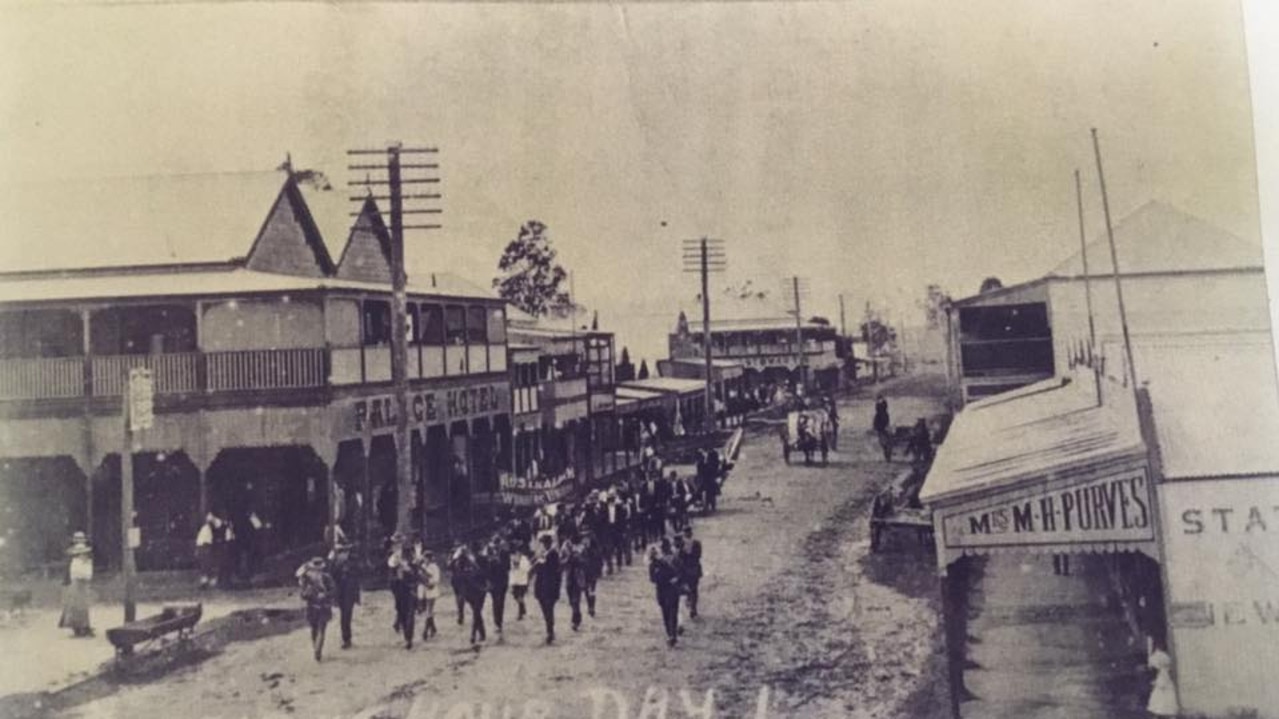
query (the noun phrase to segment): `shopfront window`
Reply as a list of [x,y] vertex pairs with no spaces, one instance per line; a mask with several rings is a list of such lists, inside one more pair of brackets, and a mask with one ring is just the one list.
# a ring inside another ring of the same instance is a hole
[[373,345],[384,345],[389,344],[391,336],[391,315],[389,303],[385,301],[375,300],[368,300],[363,303],[363,342],[366,346]]
[[421,341],[421,307],[417,304],[411,303],[407,305],[406,322],[406,338],[410,344],[419,344]]
[[467,307],[466,316],[466,332],[469,343],[473,345],[483,345],[488,342],[486,309],[481,306]]
[[448,306],[445,310],[445,320],[447,345],[464,346],[466,342],[466,324],[465,309],[460,306]]
[[442,346],[445,342],[444,317],[444,311],[442,306],[433,304],[425,304],[420,306],[421,320],[421,337],[420,341],[424,344],[434,346]]
[[505,344],[507,340],[506,335],[506,319],[504,310],[501,308],[489,308],[488,313],[487,332],[489,342],[493,344]]

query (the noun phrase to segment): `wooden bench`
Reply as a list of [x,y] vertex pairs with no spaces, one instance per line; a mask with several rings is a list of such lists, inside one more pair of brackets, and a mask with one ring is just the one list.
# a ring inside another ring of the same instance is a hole
[[135,647],[149,643],[176,632],[180,641],[188,641],[202,615],[202,604],[195,605],[171,606],[164,607],[159,614],[131,622],[106,631],[107,638],[114,647],[118,656],[128,656],[134,653]]

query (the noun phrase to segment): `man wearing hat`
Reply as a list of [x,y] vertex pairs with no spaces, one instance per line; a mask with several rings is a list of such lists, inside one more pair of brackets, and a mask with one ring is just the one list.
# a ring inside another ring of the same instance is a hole
[[324,559],[316,556],[301,566],[296,572],[301,598],[306,604],[306,616],[310,626],[314,657],[317,662],[321,661],[327,625],[331,618],[333,600],[336,593],[336,586]]
[[676,536],[677,547],[682,560],[681,564],[684,574],[684,584],[686,592],[690,618],[698,618],[699,583],[703,575],[702,564],[702,543],[693,537],[693,530],[691,526],[685,526],[682,536]]
[[546,644],[554,643],[554,606],[560,595],[562,583],[562,571],[559,553],[554,546],[554,535],[550,532],[545,532],[539,535],[541,550],[535,560],[533,568],[534,586],[534,595],[540,605],[546,626]]
[[80,530],[73,534],[71,544],[67,551],[68,559],[68,581],[63,596],[63,610],[58,626],[62,628],[72,628],[74,637],[87,637],[93,634],[90,622],[89,610],[91,602],[90,583],[93,576],[93,561],[92,552],[85,533]]
[[428,640],[439,633],[435,623],[434,614],[435,605],[441,593],[442,572],[434,557],[434,553],[428,549],[424,549],[418,562],[419,566],[419,609],[423,616],[424,622],[423,641]]
[[389,576],[389,587],[393,595],[396,615],[395,629],[404,636],[406,650],[412,648],[414,635],[415,613],[415,589],[418,582],[413,559],[402,534],[397,532],[391,536],[387,565]]
[[347,650],[352,644],[352,629],[351,625],[354,606],[360,602],[360,572],[357,560],[352,555],[352,546],[343,535],[335,539],[334,547],[329,556],[329,568],[336,587],[336,602],[339,607],[342,648]]

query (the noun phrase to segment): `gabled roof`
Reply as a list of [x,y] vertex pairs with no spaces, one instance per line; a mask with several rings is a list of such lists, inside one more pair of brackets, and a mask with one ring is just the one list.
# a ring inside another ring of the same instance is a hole
[[[1162,202],[1151,201],[1120,220],[1114,225],[1115,245],[1122,274],[1239,269],[1260,269],[1262,265],[1262,248],[1245,241],[1224,230]],[[1086,248],[1090,275],[1114,274],[1105,227],[1093,231]],[[1077,252],[1051,270],[1047,275],[1066,277],[1083,275],[1082,254]]]
[[0,194],[0,268],[11,271],[225,262],[246,257],[285,181],[281,172],[228,172],[223,173],[135,176],[33,183],[5,187]]
[[[311,274],[300,269],[305,265],[281,260],[280,254],[296,256],[299,250],[315,263],[306,269],[316,269],[321,276],[331,276],[337,270],[324,239],[325,235],[320,224],[297,182],[288,177],[277,194],[276,200],[254,239],[245,259],[246,266],[256,269],[292,274],[296,273]],[[306,246],[300,249],[295,243],[298,238],[295,232],[299,225],[301,232],[301,240]],[[280,212],[282,203],[288,203],[291,213]]]

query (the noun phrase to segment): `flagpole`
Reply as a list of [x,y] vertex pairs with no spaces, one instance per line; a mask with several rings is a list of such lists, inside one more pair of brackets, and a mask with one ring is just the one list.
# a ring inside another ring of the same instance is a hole
[[1077,168],[1074,173],[1076,193],[1080,242],[1089,329],[1089,367],[1093,369],[1096,388],[1097,405],[1101,406],[1103,400],[1101,379],[1091,361],[1092,348],[1096,346],[1096,336],[1094,315],[1085,231],[1080,172]]
[[1117,255],[1100,151],[1096,127],[1091,131],[1103,204],[1111,261],[1123,336],[1127,366],[1127,372],[1124,379],[1131,379],[1134,394],[1137,389],[1137,382],[1134,359],[1120,276],[1120,271]]

